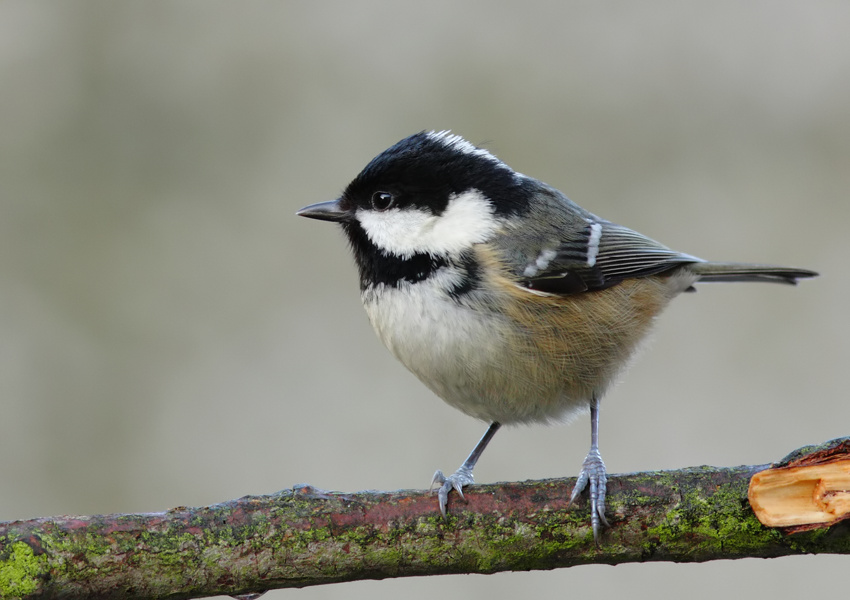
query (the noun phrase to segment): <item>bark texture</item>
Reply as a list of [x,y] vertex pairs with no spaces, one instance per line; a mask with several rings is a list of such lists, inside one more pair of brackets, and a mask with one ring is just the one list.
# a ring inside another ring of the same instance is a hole
[[[440,517],[435,496],[422,491],[338,493],[300,486],[270,496],[251,496],[202,508],[181,507],[160,513],[48,518],[0,523],[0,598],[190,598],[367,579],[457,573],[489,573],[508,570],[552,569],[582,564],[657,561],[691,562],[748,557],[770,557],[807,553],[850,553],[850,521],[794,534],[760,524],[746,499],[751,476],[771,465],[728,468],[699,467],[673,471],[610,476],[607,515],[612,527],[604,532],[600,547],[594,545],[586,503],[567,505],[574,478],[471,486],[466,493],[466,503],[451,495],[447,520]],[[840,445],[849,448],[846,440],[840,440],[794,452],[793,458]]]

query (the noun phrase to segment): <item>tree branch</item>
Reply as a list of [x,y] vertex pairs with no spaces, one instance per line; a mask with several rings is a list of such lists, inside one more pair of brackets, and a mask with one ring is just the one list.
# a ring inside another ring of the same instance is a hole
[[[771,465],[727,468],[701,467],[609,477],[607,515],[612,527],[604,532],[601,547],[594,546],[586,504],[566,506],[574,478],[472,486],[465,492],[467,504],[451,495],[448,520],[441,519],[434,496],[422,491],[337,493],[323,491],[304,485],[269,496],[251,496],[202,508],[179,507],[162,513],[46,518],[0,523],[0,598],[190,598],[366,579],[459,573],[489,573],[508,570],[550,569],[581,564],[656,561],[692,562],[747,557],[769,557],[808,553],[850,553],[850,528],[847,520],[828,528],[792,534],[760,524],[746,498],[751,477]],[[850,455],[850,438],[796,451],[786,462],[817,452]]]

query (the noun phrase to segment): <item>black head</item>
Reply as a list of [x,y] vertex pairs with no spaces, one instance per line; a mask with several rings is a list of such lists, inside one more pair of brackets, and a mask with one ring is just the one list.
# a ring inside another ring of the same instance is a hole
[[536,187],[535,180],[520,175],[491,154],[448,132],[419,132],[400,141],[374,158],[348,186],[339,200],[305,207],[299,214],[313,218],[341,222],[352,244],[364,283],[376,279],[384,281],[388,270],[394,272],[413,270],[420,279],[438,266],[469,251],[473,245],[487,240],[500,226],[505,217],[525,212]]
[[370,209],[385,210],[388,202],[399,208],[414,206],[438,215],[444,211],[452,195],[459,195],[471,189],[479,190],[493,204],[496,214],[522,212],[524,196],[521,192],[522,177],[486,150],[474,146],[459,136],[445,132],[421,132],[405,138],[375,157],[347,187],[341,199],[344,207],[350,209]]

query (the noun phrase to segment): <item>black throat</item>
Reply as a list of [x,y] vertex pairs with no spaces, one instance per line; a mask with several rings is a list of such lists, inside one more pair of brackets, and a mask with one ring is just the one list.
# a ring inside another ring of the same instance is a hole
[[371,286],[382,284],[397,288],[402,282],[417,283],[426,279],[440,269],[449,265],[448,261],[444,258],[423,253],[419,253],[404,258],[383,252],[371,242],[358,222],[354,220],[342,223],[355,256],[355,260],[359,270],[361,290]]
[[381,284],[396,288],[403,283],[414,284],[424,281],[441,269],[450,268],[459,275],[457,282],[446,292],[456,300],[476,289],[480,280],[480,274],[477,262],[472,251],[462,252],[459,256],[451,258],[420,253],[404,258],[381,251],[368,238],[361,226],[355,220],[342,223],[352,248],[359,271],[361,290]]

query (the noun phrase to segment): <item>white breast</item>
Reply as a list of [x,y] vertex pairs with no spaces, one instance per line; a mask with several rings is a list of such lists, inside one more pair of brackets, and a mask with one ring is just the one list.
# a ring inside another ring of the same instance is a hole
[[586,398],[568,399],[560,386],[540,387],[539,370],[548,366],[539,364],[535,357],[517,355],[511,331],[502,317],[479,306],[475,308],[452,298],[446,291],[456,284],[459,276],[448,269],[442,269],[425,280],[414,284],[403,282],[396,288],[382,285],[366,289],[363,293],[364,306],[371,322],[380,339],[399,360],[437,395],[451,405],[474,417],[487,421],[511,423],[560,419],[586,406]]

